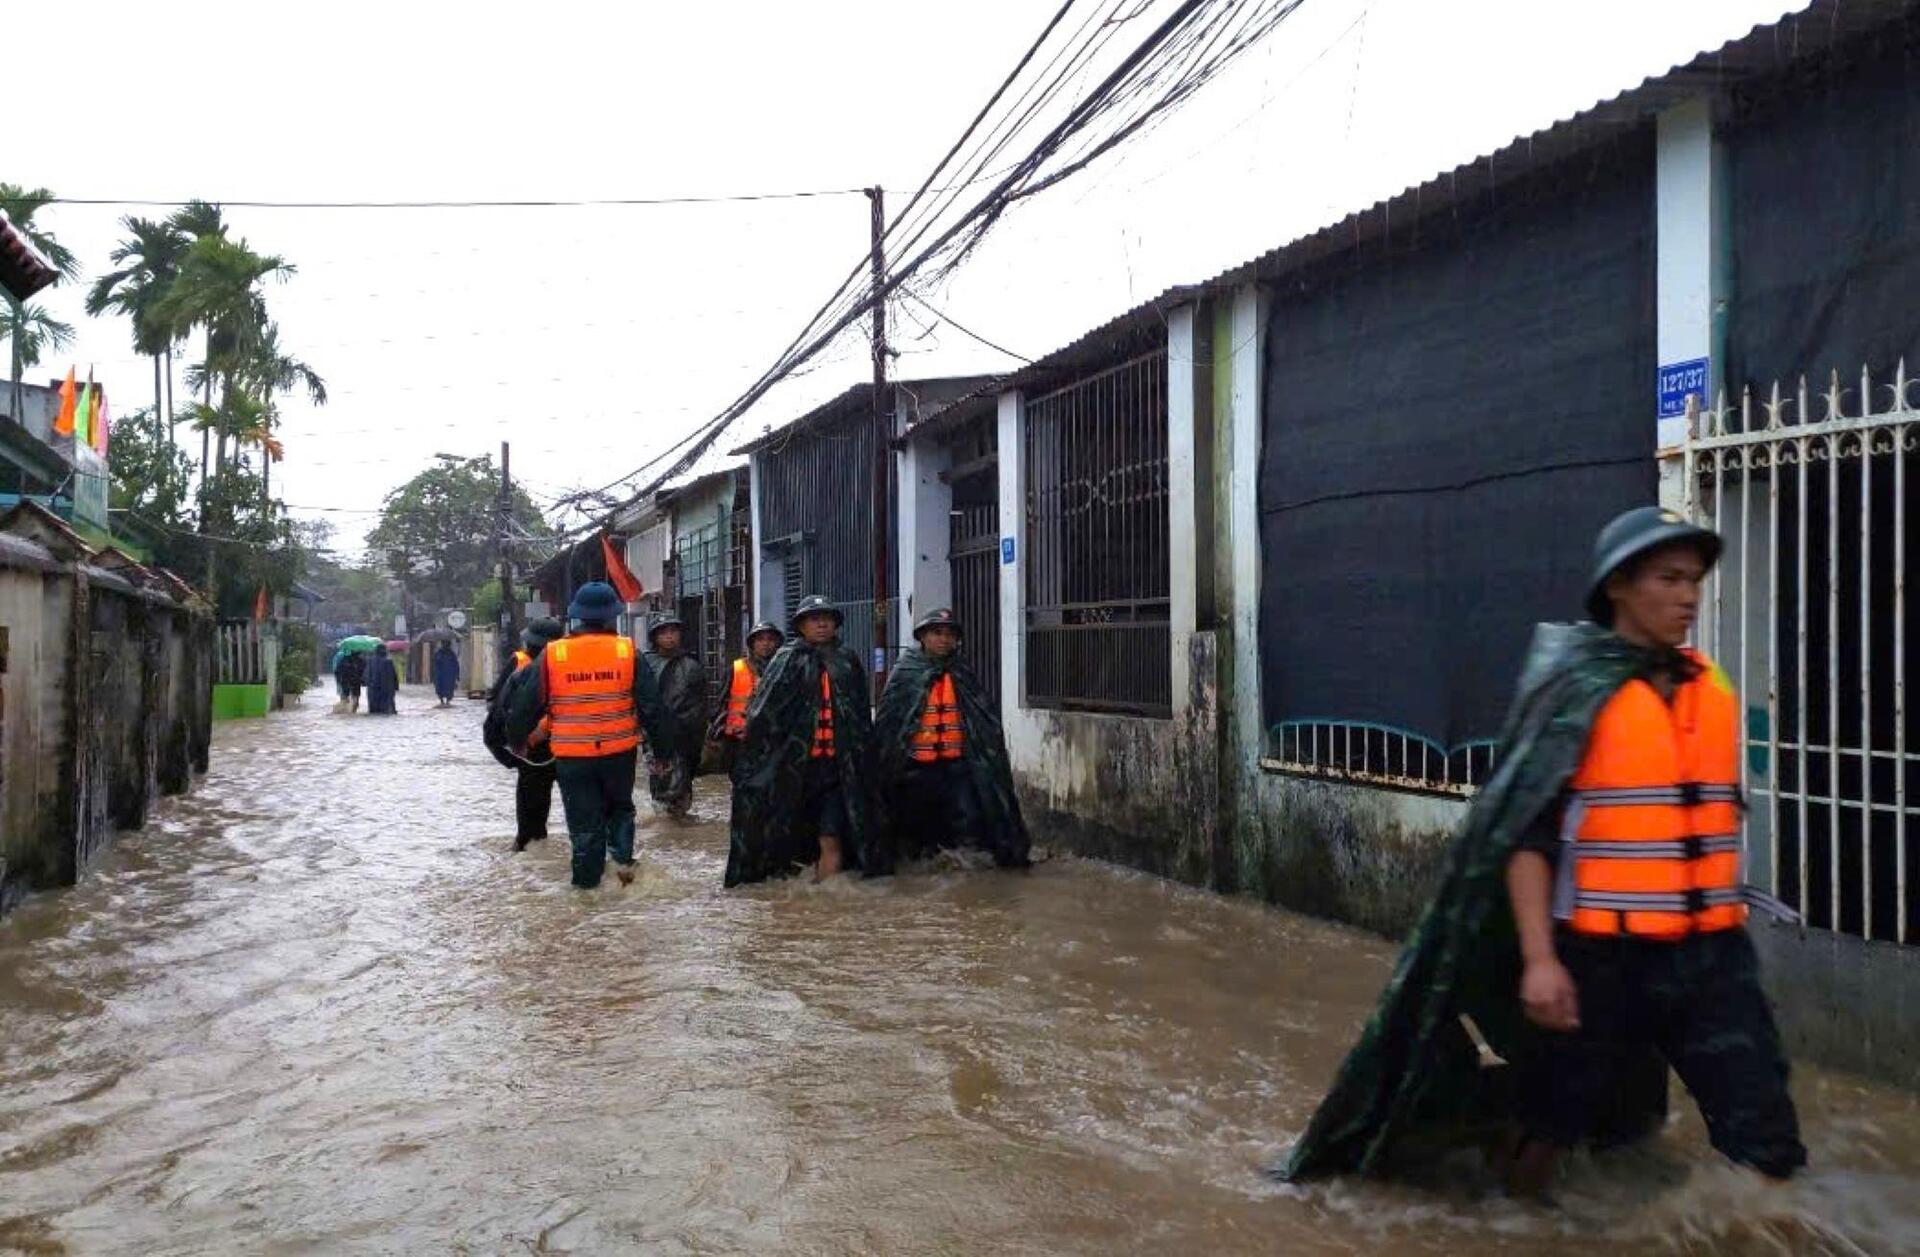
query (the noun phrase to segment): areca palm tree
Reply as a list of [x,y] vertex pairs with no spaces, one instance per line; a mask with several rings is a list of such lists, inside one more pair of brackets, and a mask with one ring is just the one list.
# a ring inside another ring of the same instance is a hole
[[[206,391],[205,405],[211,408],[213,385],[220,383],[223,407],[235,392],[235,382],[260,343],[268,322],[260,285],[270,278],[285,280],[296,269],[279,256],[259,254],[223,233],[198,236],[185,253],[176,279],[154,305],[154,316],[172,328],[200,327],[206,332],[206,355],[196,372],[189,372],[189,383],[199,383]],[[229,434],[227,425],[215,425],[212,473],[216,478],[224,465]],[[208,476],[206,443],[203,436],[202,487]]]
[[[77,258],[48,231],[34,222],[35,216],[54,200],[54,194],[46,188],[27,189],[10,183],[0,182],[0,211],[51,265],[62,279],[75,280],[81,275]],[[27,364],[22,359],[23,337],[15,337],[12,357],[10,413],[18,418],[20,411],[20,388],[22,373]],[[27,322],[22,303],[8,295],[12,325],[24,328]]]
[[47,351],[63,349],[72,343],[76,331],[71,325],[55,319],[42,307],[36,304],[14,302],[6,309],[0,309],[0,337],[12,341],[16,376],[21,370],[37,366]]
[[260,421],[255,427],[235,434],[237,444],[258,444],[263,451],[263,500],[268,499],[272,463],[281,460],[284,451],[274,434],[278,416],[277,397],[304,387],[311,403],[318,406],[327,404],[328,396],[324,379],[308,365],[282,350],[277,324],[268,323],[241,375],[242,383],[261,405]]
[[135,351],[153,357],[155,374],[154,434],[157,441],[172,436],[170,410],[162,385],[163,360],[169,385],[172,377],[171,354],[180,337],[176,329],[156,316],[155,308],[176,277],[190,238],[171,223],[128,216],[121,223],[128,235],[109,256],[119,268],[100,277],[92,286],[85,305],[88,314],[96,317],[111,309],[131,318]]

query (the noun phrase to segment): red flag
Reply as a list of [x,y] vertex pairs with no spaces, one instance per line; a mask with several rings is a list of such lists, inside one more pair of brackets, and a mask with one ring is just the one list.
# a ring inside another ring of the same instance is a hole
[[608,578],[624,602],[637,602],[645,592],[642,584],[625,563],[624,558],[613,545],[609,536],[603,533],[601,540]]
[[258,590],[253,611],[253,620],[262,622],[270,617],[270,601],[267,587],[263,584]]

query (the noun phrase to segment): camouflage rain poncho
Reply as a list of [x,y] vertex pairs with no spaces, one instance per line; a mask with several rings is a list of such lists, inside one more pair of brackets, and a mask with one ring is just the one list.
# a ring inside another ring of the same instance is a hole
[[[889,678],[874,719],[881,781],[886,791],[896,791],[910,766],[908,747],[934,684],[941,675],[951,674],[965,730],[965,755],[961,761],[967,768],[981,812],[983,846],[1002,867],[1024,867],[1028,862],[1029,838],[1014,791],[1001,723],[980,681],[967,664],[953,655],[938,659],[917,647],[905,651]],[[912,814],[904,801],[886,798],[888,816],[895,819]],[[896,823],[893,850],[905,851],[913,847],[914,835],[899,833]]]
[[799,640],[783,647],[767,664],[748,708],[746,730],[734,762],[730,849],[725,886],[788,876],[817,857],[817,836],[797,823],[820,701],[820,670],[827,670],[832,689],[836,757],[851,833],[840,835],[847,866],[874,875],[891,872],[892,860],[885,844],[874,787],[874,745],[869,678],[855,654],[837,642],[817,646]]
[[[1530,1031],[1517,997],[1521,961],[1504,876],[1514,845],[1558,800],[1583,758],[1593,720],[1609,698],[1625,684],[1658,668],[1661,657],[1592,624],[1539,626],[1529,651],[1516,699],[1500,737],[1495,772],[1477,796],[1454,844],[1441,885],[1404,948],[1373,1014],[1307,1129],[1274,1174],[1289,1181],[1347,1173],[1384,1174],[1432,1153],[1431,1141],[1497,1123],[1506,1114],[1506,1069],[1484,1069],[1460,1015],[1469,1015],[1493,1050],[1511,1062],[1527,1051]],[[1606,1126],[1622,1133],[1642,1129],[1665,1108],[1665,1068],[1638,1069]]]

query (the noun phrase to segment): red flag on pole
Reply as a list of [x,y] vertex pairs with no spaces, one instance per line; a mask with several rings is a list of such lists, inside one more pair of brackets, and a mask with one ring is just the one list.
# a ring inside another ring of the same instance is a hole
[[253,611],[253,620],[258,621],[264,621],[270,617],[270,600],[267,587],[263,583],[258,590]]
[[644,594],[644,586],[628,567],[619,551],[614,547],[609,536],[603,533],[601,541],[608,578],[624,602],[637,602]]
[[54,428],[55,433],[62,436],[70,436],[75,432],[76,410],[76,384],[74,367],[70,367],[65,379],[59,390],[60,405]]

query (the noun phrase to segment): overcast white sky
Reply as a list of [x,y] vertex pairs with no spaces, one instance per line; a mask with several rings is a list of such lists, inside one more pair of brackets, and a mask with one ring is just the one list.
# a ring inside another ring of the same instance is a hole
[[[331,200],[620,198],[886,186],[896,207],[939,158],[1044,24],[1054,0],[734,0],[733,4],[62,3],[16,7],[0,178],[82,198]],[[613,478],[721,409],[766,366],[866,249],[868,203],[856,196],[739,205],[382,211],[230,209],[237,233],[298,265],[298,277],[268,294],[285,343],[327,377],[333,402],[320,410],[290,399],[276,487],[299,516],[332,518],[350,553],[387,493],[443,452],[480,455],[511,439],[515,472],[541,498]],[[1270,38],[1164,127],[1010,216],[935,303],[998,343],[1035,357],[1173,284],[1201,279],[1587,106],[1796,7],[1781,0],[1310,0]],[[84,319],[82,286],[61,286],[42,300],[82,330],[72,358],[108,384],[120,414],[151,398],[151,364],[133,357],[124,321]],[[1007,369],[1005,359],[909,307],[896,333],[903,377]],[[775,392],[736,427],[740,441],[867,376],[866,349],[852,336],[818,369]],[[93,276],[106,268],[120,215],[163,209],[58,206],[43,216]],[[1143,27],[1172,3],[1150,0]]]

